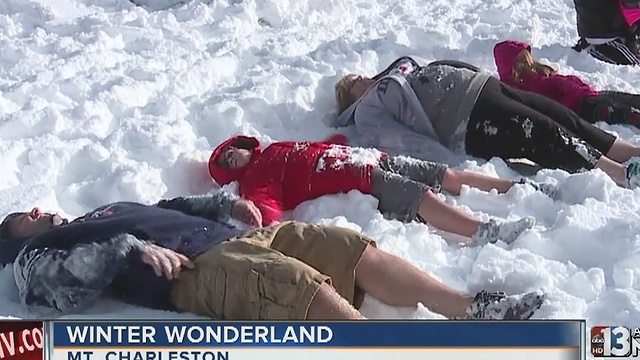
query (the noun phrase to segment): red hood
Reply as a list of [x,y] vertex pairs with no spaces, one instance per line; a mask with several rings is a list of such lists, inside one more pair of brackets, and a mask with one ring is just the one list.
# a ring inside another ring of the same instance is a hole
[[526,50],[531,51],[531,46],[527,43],[516,41],[504,41],[495,45],[494,50],[494,57],[496,66],[501,80],[508,83],[512,82],[512,73],[516,58],[522,50]]
[[221,186],[225,185],[234,181],[238,181],[242,176],[246,170],[247,166],[237,169],[231,169],[218,166],[217,159],[228,146],[235,146],[233,147],[253,150],[250,163],[254,161],[257,156],[261,154],[261,147],[259,142],[255,137],[241,136],[235,136],[225,141],[217,146],[210,157],[208,166],[211,177]]

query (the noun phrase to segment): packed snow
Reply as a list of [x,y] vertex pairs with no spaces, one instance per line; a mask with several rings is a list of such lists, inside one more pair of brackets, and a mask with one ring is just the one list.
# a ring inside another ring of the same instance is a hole
[[[338,78],[352,71],[374,75],[399,56],[408,55],[425,62],[442,59],[465,60],[496,74],[492,53],[493,44],[506,38],[532,42],[535,56],[569,74],[576,74],[599,87],[631,92],[640,88],[638,69],[603,64],[570,49],[577,39],[572,0],[218,0],[214,1],[136,0],[137,6],[126,0],[1,0],[0,5],[0,216],[37,205],[73,218],[108,202],[125,200],[149,203],[168,197],[215,191],[205,167],[212,148],[234,134],[252,135],[265,143],[280,140],[320,140],[339,130],[357,140],[352,129],[331,129],[326,125],[335,112],[333,87]],[[308,222],[338,225],[360,230],[376,239],[381,248],[400,256],[452,286],[472,292],[482,289],[521,293],[544,287],[549,299],[535,315],[536,319],[586,318],[589,324],[640,325],[640,192],[619,188],[601,171],[570,175],[563,171],[541,170],[532,178],[560,183],[564,198],[557,203],[529,187],[518,186],[504,195],[465,188],[459,197],[443,196],[448,202],[482,218],[514,219],[529,215],[537,217],[538,225],[510,246],[502,243],[472,249],[453,245],[451,234],[442,234],[425,225],[387,220],[376,210],[376,199],[355,192],[327,197],[302,204],[289,216]],[[107,299],[72,318],[184,318],[190,315],[145,310]],[[20,307],[10,266],[0,271],[0,318],[33,318]],[[370,318],[442,318],[424,308],[392,308],[367,297],[362,312]],[[451,156],[446,160],[460,169],[515,179],[519,175],[500,160],[485,161]],[[598,125],[634,143],[640,143],[640,131],[619,126]]]

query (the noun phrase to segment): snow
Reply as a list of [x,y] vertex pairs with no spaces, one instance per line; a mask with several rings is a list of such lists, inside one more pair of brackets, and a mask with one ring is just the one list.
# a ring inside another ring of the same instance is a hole
[[[496,73],[492,55],[493,44],[506,38],[532,42],[535,56],[569,74],[576,74],[599,87],[631,92],[640,87],[639,69],[602,64],[569,48],[577,38],[572,0],[412,0],[219,0],[213,1],[137,0],[141,7],[124,0],[1,0],[0,5],[0,215],[38,205],[72,218],[111,201],[125,200],[149,203],[164,197],[205,193],[214,189],[205,166],[211,150],[228,137],[241,133],[257,137],[262,142],[285,140],[322,140],[336,131],[324,125],[335,113],[333,86],[340,77],[351,72],[377,73],[399,56],[408,55],[426,62],[441,59],[461,59]],[[355,192],[323,198],[300,205],[291,215],[298,220],[339,225],[362,231],[376,239],[380,247],[407,260],[450,285],[473,292],[483,289],[520,293],[544,287],[550,299],[533,317],[540,319],[586,318],[589,324],[640,325],[640,192],[619,188],[601,170],[571,176],[564,171],[542,170],[533,179],[561,183],[564,201],[555,202],[529,187],[516,187],[506,194],[487,193],[465,187],[460,197],[443,196],[449,202],[484,219],[494,217],[513,219],[529,215],[537,217],[538,225],[510,246],[500,243],[479,248],[463,248],[446,241],[452,237],[420,224],[385,220],[376,210],[376,199]],[[107,299],[71,318],[185,318],[191,315],[145,310]],[[10,266],[0,272],[0,318],[30,318],[19,304]],[[440,318],[423,307],[404,309],[388,307],[368,297],[361,311],[372,318]],[[498,159],[487,162],[467,159],[453,165],[466,170],[515,179],[518,175]],[[640,130],[602,124],[598,125],[636,144],[640,143]],[[354,129],[342,129],[351,136]]]
[[359,167],[374,166],[378,163],[382,155],[382,152],[373,148],[351,147],[347,147],[339,145],[331,145],[328,149],[324,151],[319,160],[316,167],[316,172],[322,172],[328,169],[336,170],[337,169],[342,169],[345,165],[350,165]]

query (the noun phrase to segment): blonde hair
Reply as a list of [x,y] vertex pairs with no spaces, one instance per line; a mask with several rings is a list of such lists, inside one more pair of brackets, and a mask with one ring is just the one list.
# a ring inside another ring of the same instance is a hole
[[347,108],[352,105],[355,100],[349,92],[352,84],[354,80],[359,76],[355,74],[348,74],[340,79],[335,86],[335,93],[337,108],[338,115],[342,114]]
[[524,48],[518,55],[515,62],[512,73],[513,80],[516,82],[522,82],[522,76],[528,74],[536,73],[537,74],[541,74],[545,76],[555,75],[557,71],[548,65],[542,64],[535,60],[530,51]]

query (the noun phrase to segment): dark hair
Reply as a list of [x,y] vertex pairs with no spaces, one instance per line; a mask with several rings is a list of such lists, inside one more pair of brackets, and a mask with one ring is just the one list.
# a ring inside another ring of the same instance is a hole
[[0,225],[0,239],[5,239],[10,240],[13,238],[10,232],[10,226],[13,220],[19,216],[26,214],[25,212],[16,212],[8,215],[5,218]]
[[10,224],[19,216],[27,214],[23,212],[17,212],[7,215],[0,225],[0,266],[4,266],[13,262],[19,253],[23,246],[23,239],[19,239],[11,235],[10,230]]
[[226,146],[219,154],[218,158],[216,162],[219,167],[228,169],[230,166],[229,162],[227,161],[226,154],[228,150],[232,148],[232,146]]

